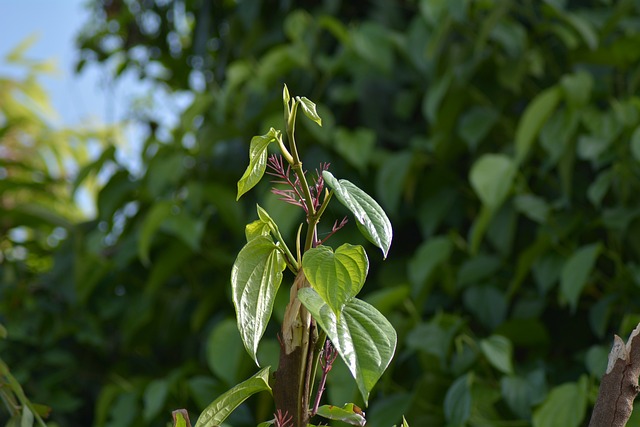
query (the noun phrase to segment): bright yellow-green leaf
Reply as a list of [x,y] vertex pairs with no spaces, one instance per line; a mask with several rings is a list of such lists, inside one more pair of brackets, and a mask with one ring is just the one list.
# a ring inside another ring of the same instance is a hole
[[276,141],[280,133],[271,127],[267,134],[253,137],[250,144],[249,155],[249,164],[243,175],[237,183],[237,200],[245,193],[255,186],[261,179],[266,169],[267,158],[268,154],[267,149],[270,143]]
[[308,250],[303,256],[302,263],[305,274],[309,282],[322,298],[331,308],[335,314],[339,317],[343,307],[346,303],[358,294],[365,281],[369,266],[368,259],[363,247],[343,243],[335,252],[329,246],[320,246]]

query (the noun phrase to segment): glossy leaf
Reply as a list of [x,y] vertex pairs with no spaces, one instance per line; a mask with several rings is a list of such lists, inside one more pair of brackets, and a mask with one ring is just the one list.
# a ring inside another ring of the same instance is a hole
[[555,85],[539,93],[529,104],[517,125],[515,137],[515,162],[520,165],[528,154],[534,141],[537,137],[541,128],[549,117],[553,112],[561,99],[561,89]]
[[286,266],[283,256],[278,248],[269,237],[262,236],[249,241],[240,251],[232,269],[231,280],[233,301],[236,310],[237,324],[245,347],[254,360],[258,364],[256,355],[259,342],[266,328],[272,313],[275,296],[282,280],[282,272]]
[[596,260],[602,248],[599,243],[592,244],[583,246],[574,252],[574,253],[566,262],[562,269],[560,281],[560,288],[561,294],[567,299],[572,311],[576,311],[578,300],[590,275]]
[[384,211],[376,201],[363,191],[347,180],[337,180],[329,171],[324,171],[323,176],[326,183],[333,189],[338,200],[352,212],[356,220],[360,230],[366,238],[381,249],[385,258],[390,248],[393,234],[391,223]]
[[331,309],[313,288],[304,288],[299,290],[298,297],[317,322],[320,328],[324,330],[350,371],[356,382],[366,404],[369,394],[389,364],[395,351],[397,340],[396,332],[391,324],[381,313],[368,303],[355,298],[345,305],[341,316],[337,317]]
[[267,157],[268,154],[267,149],[270,143],[276,141],[280,133],[272,127],[267,134],[253,137],[250,144],[249,155],[249,164],[244,173],[237,184],[237,200],[245,193],[255,186],[261,179],[266,169]]
[[350,403],[341,407],[330,405],[323,405],[319,407],[316,414],[324,418],[344,422],[348,424],[363,427],[365,426],[366,420],[362,411],[362,410],[352,403]]
[[329,246],[321,246],[310,249],[303,255],[302,264],[306,276],[312,286],[329,306],[338,318],[344,305],[357,295],[364,284],[368,270],[369,262],[363,247],[343,243],[335,252]]
[[316,104],[305,97],[297,97],[297,98],[304,114],[311,120],[316,123],[320,126],[322,126],[322,120],[319,116],[316,110]]
[[498,335],[493,335],[480,341],[480,347],[484,355],[492,366],[493,366],[500,371],[506,374],[512,374],[513,372],[512,356],[513,350],[511,342],[505,337]]
[[270,367],[266,367],[250,378],[239,384],[220,396],[210,404],[207,407],[201,414],[196,422],[195,427],[217,427],[241,404],[249,397],[261,391],[267,391],[271,392],[271,388],[269,385],[269,373]]

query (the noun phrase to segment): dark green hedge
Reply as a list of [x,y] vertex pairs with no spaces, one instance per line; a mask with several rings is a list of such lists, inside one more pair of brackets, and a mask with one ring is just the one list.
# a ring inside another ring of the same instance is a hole
[[[390,214],[396,235],[387,261],[371,250],[371,270],[364,296],[390,318],[400,334],[396,358],[374,391],[367,412],[370,427],[390,427],[405,415],[412,426],[577,426],[586,424],[614,332],[625,337],[640,319],[640,97],[640,7],[636,1],[491,0],[317,1],[121,1],[94,2],[92,20],[80,37],[81,65],[99,63],[118,74],[131,69],[171,91],[191,91],[193,100],[173,129],[149,114],[149,134],[142,153],[143,173],[134,176],[108,152],[92,171],[113,170],[98,196],[98,218],[72,227],[63,246],[55,252],[54,269],[31,280],[47,285],[19,297],[9,281],[0,304],[11,339],[1,348],[35,400],[53,405],[52,418],[62,425],[126,426],[165,425],[171,409],[186,407],[195,414],[215,396],[255,372],[234,328],[229,281],[230,267],[244,239],[244,224],[254,218],[256,200],[281,222],[292,243],[299,216],[269,195],[266,184],[237,204],[234,185],[246,166],[249,139],[273,126],[282,129],[281,85],[318,103],[324,127],[301,126],[298,137],[306,167],[312,171],[320,160],[376,197]],[[356,386],[340,366],[329,377],[329,399],[336,404],[357,399]],[[239,427],[272,418],[267,396],[252,401],[229,421]],[[275,328],[263,346],[264,360],[275,360]],[[344,240],[358,239],[356,231],[343,230]]]

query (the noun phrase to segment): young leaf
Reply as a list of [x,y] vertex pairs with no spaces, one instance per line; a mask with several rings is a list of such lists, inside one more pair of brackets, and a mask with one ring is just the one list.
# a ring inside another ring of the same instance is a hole
[[338,181],[329,171],[323,171],[323,177],[325,181],[334,191],[338,200],[354,214],[359,229],[366,238],[382,250],[385,259],[391,246],[393,230],[389,219],[384,211],[377,202],[366,193],[350,182],[343,179]]
[[263,176],[266,169],[267,157],[267,149],[270,143],[276,140],[280,132],[275,130],[274,128],[270,128],[269,132],[265,135],[253,137],[250,144],[249,155],[249,164],[243,175],[237,183],[238,190],[236,200],[238,200],[245,193],[255,186]]
[[272,240],[266,236],[259,236],[248,242],[240,251],[232,269],[231,278],[233,300],[236,311],[238,328],[246,349],[254,360],[258,364],[256,355],[259,342],[265,330],[271,315],[276,294],[282,280],[282,272],[286,266],[283,256]]
[[202,412],[197,421],[195,427],[216,427],[222,425],[222,423],[229,415],[234,410],[248,398],[252,395],[262,391],[271,391],[268,380],[270,367],[266,367],[250,378],[234,387],[216,399]]
[[335,420],[344,422],[348,424],[363,427],[365,426],[366,420],[361,409],[352,403],[350,403],[341,407],[330,405],[324,405],[319,407],[316,414],[327,419]]
[[191,427],[191,426],[188,413],[185,409],[180,409],[172,411],[173,425],[173,427]]
[[340,317],[336,315],[313,288],[303,288],[298,291],[298,297],[327,335],[350,371],[356,382],[366,404],[370,392],[389,364],[395,351],[397,340],[396,332],[391,324],[379,311],[369,304],[355,298],[346,304]]
[[368,271],[368,259],[363,247],[348,244],[344,244],[334,252],[330,247],[320,246],[308,250],[303,256],[302,265],[306,276],[312,286],[338,317],[344,305],[359,292],[363,285]]
[[311,101],[305,97],[297,97],[299,103],[302,108],[304,113],[308,118],[316,123],[320,126],[322,126],[322,120],[319,116],[316,110],[316,104]]

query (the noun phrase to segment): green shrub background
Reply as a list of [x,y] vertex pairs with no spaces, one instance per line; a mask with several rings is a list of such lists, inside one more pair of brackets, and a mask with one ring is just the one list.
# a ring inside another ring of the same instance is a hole
[[[219,394],[256,372],[236,332],[229,280],[231,266],[244,241],[244,224],[254,219],[256,201],[278,220],[291,246],[301,215],[270,195],[267,182],[236,203],[236,183],[247,164],[247,148],[251,137],[282,126],[281,86],[317,102],[323,128],[300,122],[298,138],[306,170],[314,170],[319,161],[330,161],[332,172],[355,183],[381,202],[394,224],[394,241],[386,262],[369,244],[371,271],[363,295],[392,321],[400,336],[396,357],[372,394],[367,412],[368,427],[396,425],[404,414],[412,426],[502,426],[569,427],[587,424],[614,333],[626,338],[640,320],[640,6],[633,0],[532,0],[212,1],[90,1],[94,12],[78,42],[82,57],[77,67],[98,63],[115,75],[131,70],[172,92],[192,92],[193,100],[173,128],[157,120],[152,108],[136,114],[149,128],[137,174],[129,171],[107,138],[101,156],[70,179],[52,174],[28,155],[0,166],[13,172],[0,179],[0,252],[0,322],[7,327],[8,339],[0,342],[0,353],[33,400],[53,407],[51,419],[61,426],[166,426],[172,409],[187,407],[194,416]],[[97,216],[86,221],[70,208],[72,187],[97,177]],[[229,426],[252,426],[273,416],[269,396],[257,396],[231,416]],[[343,366],[336,366],[329,377],[328,402],[338,405],[358,399],[356,386]],[[262,361],[277,364],[276,323],[261,346]],[[23,122],[12,116],[0,126],[0,137],[8,141]],[[351,223],[334,238],[362,242]],[[282,290],[275,317],[281,316],[288,296]],[[326,214],[330,222],[345,214],[336,206]],[[46,133],[38,133],[41,144],[52,144]],[[11,229],[28,231],[20,240]],[[46,237],[62,235],[53,245]],[[640,425],[640,415],[628,424]]]

